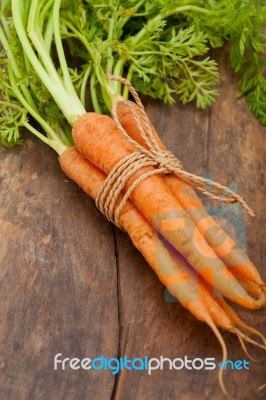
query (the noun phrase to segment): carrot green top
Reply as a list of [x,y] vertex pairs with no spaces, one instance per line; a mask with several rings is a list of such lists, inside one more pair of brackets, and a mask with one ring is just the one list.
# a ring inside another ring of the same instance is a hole
[[[103,113],[111,109],[112,94],[117,93],[127,98],[129,91],[118,82],[107,80],[107,74],[126,76],[140,92],[173,104],[176,93],[184,104],[194,99],[199,107],[210,106],[218,93],[216,86],[219,82],[218,66],[208,53],[210,47],[220,47],[227,41],[231,42],[231,61],[234,69],[240,73],[240,94],[246,94],[250,108],[262,123],[266,125],[266,104],[265,61],[263,54],[265,47],[263,29],[266,23],[266,9],[260,1],[220,0],[211,1],[199,0],[138,0],[37,0],[2,0],[0,7],[0,43],[4,49],[0,55],[0,81],[1,97],[0,138],[3,145],[10,147],[21,143],[20,127],[25,127],[59,152],[72,143],[68,124],[72,125],[85,111],[85,93],[89,86],[93,106],[96,112]],[[28,121],[29,113],[42,127],[37,131]],[[78,61],[78,68],[73,68],[73,58]]]

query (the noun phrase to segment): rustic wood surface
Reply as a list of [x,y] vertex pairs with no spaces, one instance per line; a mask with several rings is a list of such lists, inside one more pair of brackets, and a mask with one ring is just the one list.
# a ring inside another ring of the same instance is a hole
[[[182,400],[223,399],[217,380],[217,371],[159,370],[148,376],[146,371],[122,371],[116,376],[109,371],[53,370],[54,354],[62,353],[63,357],[121,357],[126,354],[130,358],[147,356],[152,357],[214,357],[220,359],[222,350],[208,327],[199,322],[177,303],[165,301],[163,287],[126,235],[116,229],[101,216],[90,199],[60,171],[56,156],[51,149],[29,136],[24,146],[10,150],[0,149],[1,202],[0,207],[1,238],[0,243],[1,276],[0,299],[1,308],[0,343],[0,398],[12,400],[80,400],[159,400],[178,399]],[[169,148],[181,159],[186,169],[197,174],[211,173],[215,180],[228,185],[235,182],[246,201],[257,212],[254,220],[244,214],[245,230],[248,252],[260,271],[263,267],[263,225],[265,227],[263,165],[265,130],[249,112],[245,100],[235,100],[236,81],[228,65],[228,51],[216,53],[222,68],[222,80],[219,99],[211,109],[199,112],[193,105],[184,107],[177,105],[173,108],[145,99],[146,110]],[[266,389],[257,390],[265,383],[264,363],[251,361],[249,371],[227,371],[224,376],[228,390],[239,400],[265,398]],[[259,330],[264,331],[265,310],[253,312],[238,309],[244,319]],[[236,338],[229,334],[224,333],[230,360],[246,359]],[[255,356],[262,355],[260,351],[250,349]]]

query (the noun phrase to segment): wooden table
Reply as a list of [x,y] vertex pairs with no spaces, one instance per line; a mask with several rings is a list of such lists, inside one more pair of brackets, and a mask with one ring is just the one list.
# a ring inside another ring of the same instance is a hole
[[[132,245],[126,234],[116,229],[101,216],[90,199],[61,172],[55,154],[43,144],[29,137],[24,146],[9,150],[1,148],[1,199],[0,210],[1,238],[0,242],[1,274],[0,302],[1,306],[0,349],[0,398],[6,400],[74,400],[78,399],[121,400],[165,400],[224,399],[218,384],[217,371],[161,370],[155,371],[149,376],[146,371],[123,371],[113,376],[110,371],[54,370],[53,363],[55,354],[62,353],[62,357],[94,357],[103,355],[107,357],[156,357],[183,358],[210,357],[221,358],[221,351],[216,339],[208,327],[198,321],[177,303],[164,301],[164,289],[153,272]],[[222,66],[222,79],[219,98],[213,107],[204,111],[196,110],[193,105],[184,107],[178,104],[173,108],[145,98],[146,110],[169,148],[179,157],[187,170],[203,176],[208,171],[216,181],[228,185],[237,183],[239,190],[247,202],[257,213],[254,219],[244,214],[245,233],[249,255],[261,272],[263,267],[263,225],[265,227],[263,165],[265,130],[249,112],[245,99],[236,100],[235,93],[237,89],[235,77],[228,66],[228,50],[217,54]],[[264,362],[250,362],[250,371],[226,371],[224,377],[228,390],[238,399],[264,399],[266,389],[257,390],[265,383]],[[237,308],[244,320],[263,332],[264,309],[254,312]],[[235,337],[223,332],[228,348],[228,358],[234,360],[247,358]],[[254,356],[262,355],[262,351],[250,348]]]

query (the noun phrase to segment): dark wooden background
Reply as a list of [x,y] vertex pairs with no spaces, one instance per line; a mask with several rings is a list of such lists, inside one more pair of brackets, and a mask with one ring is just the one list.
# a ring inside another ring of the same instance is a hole
[[[0,250],[0,306],[0,398],[12,400],[71,400],[82,399],[117,400],[224,399],[217,381],[217,371],[156,371],[149,377],[145,371],[123,371],[115,376],[109,371],[53,371],[54,354],[62,353],[64,357],[117,357],[126,355],[130,358],[147,356],[152,357],[214,357],[220,359],[221,351],[214,336],[208,327],[199,322],[178,304],[165,301],[163,287],[126,235],[116,229],[101,216],[90,199],[72,182],[68,181],[60,169],[54,152],[41,143],[29,137],[24,146],[9,150],[0,148],[1,187],[0,220],[1,231]],[[228,66],[228,51],[216,53],[221,65],[222,79],[219,98],[211,109],[200,111],[191,105],[184,107],[179,104],[173,108],[145,99],[146,110],[166,143],[182,161],[186,169],[197,174],[212,173],[216,181],[229,185],[235,181],[246,202],[257,212],[255,219],[244,215],[245,231],[249,255],[261,272],[263,267],[263,228],[265,224],[264,181],[265,127],[260,126],[248,110],[245,99],[235,100],[236,79]],[[265,399],[266,388],[258,390],[265,382],[265,363],[251,362],[249,371],[226,371],[225,376],[226,386],[236,399]],[[265,310],[251,311],[238,309],[242,317],[257,329],[265,330]],[[246,358],[236,338],[224,332],[230,359],[237,360]],[[254,356],[263,356],[259,350],[250,349]]]

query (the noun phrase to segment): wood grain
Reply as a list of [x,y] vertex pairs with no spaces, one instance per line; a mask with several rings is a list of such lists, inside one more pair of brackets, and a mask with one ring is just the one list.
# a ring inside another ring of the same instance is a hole
[[[100,215],[93,203],[73,182],[69,182],[60,170],[55,154],[36,140],[28,137],[24,147],[8,150],[0,148],[1,203],[0,208],[1,239],[0,243],[1,275],[0,300],[1,307],[0,344],[0,380],[1,398],[10,400],[77,399],[122,400],[163,400],[174,399],[187,400],[210,399],[219,400],[224,398],[218,386],[217,371],[156,371],[149,377],[145,371],[122,371],[116,376],[107,371],[54,371],[53,366],[54,355],[61,352],[63,357],[93,357],[103,355],[107,357],[157,357],[182,358],[186,355],[191,358],[221,357],[221,352],[216,340],[208,327],[197,321],[177,303],[166,302],[162,285],[123,232],[117,230]],[[264,180],[265,130],[249,112],[245,100],[235,98],[236,86],[235,77],[228,67],[228,51],[216,53],[221,64],[222,80],[219,99],[210,110],[199,111],[192,105],[184,107],[178,104],[173,108],[145,99],[146,110],[169,148],[180,158],[186,170],[199,174],[211,173],[214,179],[226,185],[237,183],[239,191],[256,213],[254,220],[244,214],[245,234],[249,254],[261,272],[263,268],[263,228],[265,224],[264,199],[265,191]],[[239,400],[265,398],[265,391],[258,389],[264,382],[263,362],[250,362],[250,371],[229,371],[224,374],[229,391]],[[238,309],[245,320],[262,331],[265,327],[265,310],[253,312]],[[235,337],[229,334],[223,334],[228,345],[229,359],[246,359]],[[215,209],[216,205],[205,201],[206,205]],[[252,348],[253,355],[262,354]]]

